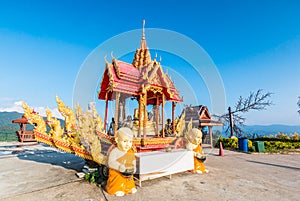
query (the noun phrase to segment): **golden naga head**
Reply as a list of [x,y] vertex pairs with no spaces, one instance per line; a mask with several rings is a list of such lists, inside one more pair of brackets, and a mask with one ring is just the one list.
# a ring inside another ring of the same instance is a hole
[[49,124],[53,123],[52,112],[47,106],[46,111],[46,113],[47,123],[51,123]]
[[25,101],[22,101],[22,106],[24,111],[24,115],[29,121],[32,117],[33,112],[34,114],[34,110],[27,105]]
[[48,117],[52,117],[52,113],[50,109],[47,107],[46,110],[46,116]]
[[58,107],[58,109],[61,113],[61,110],[65,108],[66,107],[63,101],[56,95],[56,100]]

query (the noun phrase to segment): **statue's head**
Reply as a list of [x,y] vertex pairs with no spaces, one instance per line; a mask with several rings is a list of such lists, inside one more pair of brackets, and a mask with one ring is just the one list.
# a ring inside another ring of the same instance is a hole
[[124,151],[126,152],[131,149],[132,145],[132,140],[134,135],[131,129],[126,127],[123,127],[117,130],[115,141],[116,140],[118,148],[122,151]]
[[201,142],[202,144],[202,133],[199,129],[195,128],[193,128],[189,130],[187,134],[187,139],[192,143],[196,145],[200,144]]

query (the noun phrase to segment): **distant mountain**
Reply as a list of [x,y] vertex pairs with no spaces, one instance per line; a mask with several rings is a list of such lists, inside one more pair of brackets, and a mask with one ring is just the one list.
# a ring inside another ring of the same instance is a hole
[[[0,132],[14,132],[18,130],[19,130],[19,125],[15,123],[12,123],[12,120],[16,119],[21,118],[23,114],[22,113],[14,112],[0,112]],[[31,130],[33,129],[33,125],[27,125],[26,129]],[[61,123],[62,128],[64,125],[64,121],[60,119]]]
[[279,124],[275,124],[273,125],[246,125],[243,127],[242,128],[246,135],[250,135],[257,134],[260,136],[265,136],[263,135],[269,136],[270,134],[274,135],[279,133],[280,132],[281,132],[288,135],[292,134],[295,132],[299,133],[300,135],[300,125],[298,126],[283,125]]
[[12,120],[15,119],[21,118],[23,114],[22,113],[14,112],[0,112],[0,125],[4,123],[8,123],[10,120],[10,124]]
[[10,132],[14,132],[18,130],[19,130],[19,125],[11,122],[15,119],[21,118],[23,114],[16,112],[0,112],[0,131]]

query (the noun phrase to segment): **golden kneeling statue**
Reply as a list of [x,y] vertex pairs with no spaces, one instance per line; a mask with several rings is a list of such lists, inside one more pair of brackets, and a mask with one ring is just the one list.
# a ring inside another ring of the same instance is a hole
[[199,129],[195,128],[192,128],[187,134],[186,139],[187,137],[187,142],[186,146],[187,150],[193,151],[194,153],[194,169],[192,172],[201,174],[205,172],[206,173],[210,172],[206,169],[204,164],[203,163],[205,160],[207,155],[203,154],[201,143],[202,145],[202,133]]
[[128,127],[123,127],[118,130],[116,134],[116,138],[115,139],[117,143],[117,147],[113,148],[109,154],[108,159],[109,175],[106,187],[106,191],[110,194],[118,196],[122,196],[126,194],[133,193],[137,191],[134,181],[133,175],[136,170],[136,160],[132,146],[133,132]]

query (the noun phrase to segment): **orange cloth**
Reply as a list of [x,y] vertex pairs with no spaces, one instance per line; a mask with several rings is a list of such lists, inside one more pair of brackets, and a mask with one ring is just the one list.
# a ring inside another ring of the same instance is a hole
[[116,192],[121,191],[125,194],[131,193],[132,189],[136,187],[134,182],[133,175],[128,176],[128,177],[123,175],[118,171],[113,169],[109,169],[109,177],[107,182],[106,189],[107,193],[114,195]]
[[[206,170],[205,166],[202,162],[197,159],[198,158],[194,156],[194,168],[193,172],[197,172],[195,171],[199,170],[203,172]],[[202,154],[203,153],[202,150],[202,146],[201,148],[200,144],[194,149],[193,150],[194,152]]]
[[[117,170],[110,168],[109,171],[109,175],[108,180],[106,185],[106,189],[107,193],[114,195],[115,195],[116,192],[121,191],[125,194],[131,193],[132,189],[135,188],[136,188],[134,181],[133,175],[127,176],[125,176]],[[133,169],[132,164],[130,166],[128,163],[128,158],[130,162],[131,161],[135,159],[133,154],[134,153],[133,150],[129,150],[125,155],[120,158],[117,159],[118,163],[122,161],[126,164],[122,164],[127,168],[131,169],[132,167]],[[127,157],[127,160],[123,160],[126,159]]]

